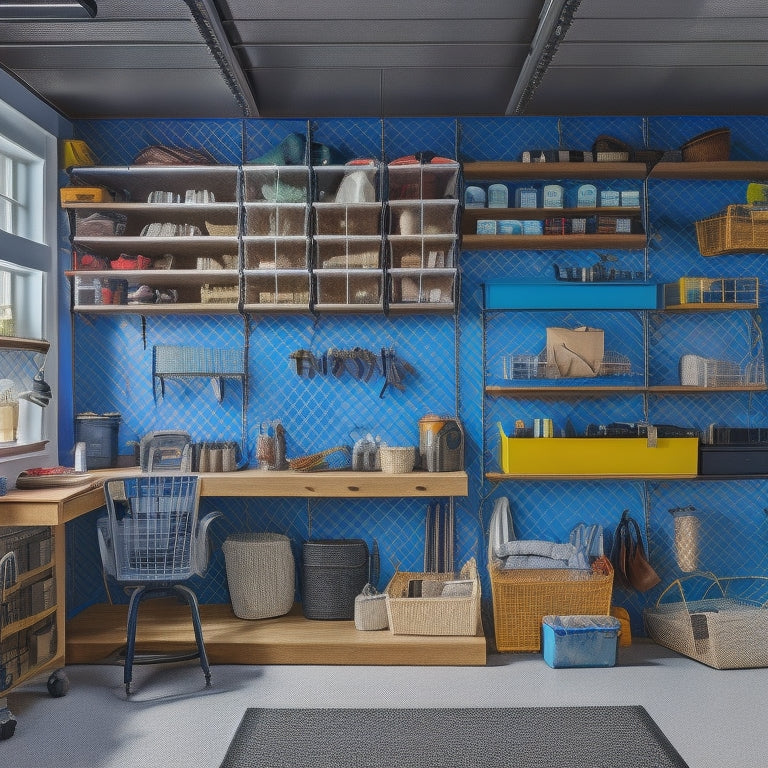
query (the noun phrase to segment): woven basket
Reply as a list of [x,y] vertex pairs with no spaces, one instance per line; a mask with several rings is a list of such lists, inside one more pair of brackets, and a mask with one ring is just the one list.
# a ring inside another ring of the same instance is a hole
[[243,619],[258,619],[286,615],[293,605],[295,588],[295,564],[289,537],[274,533],[246,533],[229,535],[222,545],[225,561],[227,579],[233,610],[236,616]]
[[414,467],[416,458],[416,448],[412,446],[399,447],[383,446],[380,449],[380,455],[381,471],[390,474],[397,474],[408,473],[412,471]]
[[682,145],[681,149],[683,161],[694,162],[724,161],[729,159],[730,155],[731,134],[729,128],[725,127],[711,130],[698,135],[694,137]]
[[716,214],[695,222],[699,250],[702,256],[714,256],[766,251],[768,247],[768,210],[763,206],[730,205]]
[[[475,559],[471,558],[458,573],[395,572],[386,589],[390,633],[397,635],[454,636],[474,636],[479,632],[481,591]],[[409,584],[414,579],[426,582],[448,582],[459,579],[472,581],[471,595],[425,597],[409,597]]]
[[[660,595],[654,607],[644,609],[644,621],[648,634],[655,642],[716,669],[754,668],[768,666],[768,611],[765,600],[768,581],[767,577],[735,577],[717,578],[710,574],[699,574],[675,580]],[[702,579],[710,581],[706,589],[698,595],[701,599],[687,599],[683,582],[687,581],[689,587]],[[663,602],[664,597],[675,590],[679,590],[680,600],[676,602]],[[752,598],[730,597],[731,592],[745,592]]]
[[613,572],[607,573],[574,569],[501,569],[492,565],[490,574],[497,651],[539,651],[541,647],[541,629],[543,615],[609,615],[613,583]]

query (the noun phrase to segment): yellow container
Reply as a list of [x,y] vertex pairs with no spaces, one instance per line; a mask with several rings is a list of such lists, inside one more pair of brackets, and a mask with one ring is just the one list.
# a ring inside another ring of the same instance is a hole
[[89,203],[112,202],[112,197],[106,188],[98,187],[62,187],[60,191],[61,204],[65,205],[68,203]]
[[499,463],[504,474],[523,476],[532,475],[553,476],[616,476],[669,475],[695,476],[698,471],[698,438],[657,438],[654,448],[646,438],[510,438],[504,434],[503,429],[499,424],[500,434]]

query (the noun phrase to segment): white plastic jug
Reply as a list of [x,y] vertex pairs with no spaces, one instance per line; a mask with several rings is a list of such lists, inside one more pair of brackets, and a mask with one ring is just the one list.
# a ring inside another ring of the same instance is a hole
[[17,434],[17,442],[24,444],[39,442],[43,440],[44,411],[44,407],[26,397],[27,393],[22,393],[19,397],[19,410]]

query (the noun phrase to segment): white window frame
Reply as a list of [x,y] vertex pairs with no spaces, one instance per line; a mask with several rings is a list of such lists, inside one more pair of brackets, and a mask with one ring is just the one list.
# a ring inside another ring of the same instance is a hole
[[[16,150],[17,157],[38,165],[39,173],[32,173],[30,177],[39,179],[28,187],[30,218],[23,236],[0,230],[0,261],[23,270],[34,270],[32,275],[16,282],[17,286],[23,286],[23,296],[14,297],[23,316],[19,318],[17,335],[45,339],[51,344],[45,360],[45,378],[53,390],[53,398],[44,411],[44,438],[47,442],[41,450],[25,450],[23,446],[14,446],[0,454],[0,473],[12,485],[20,472],[34,466],[54,466],[58,464],[58,399],[56,390],[59,368],[58,331],[58,135],[67,130],[66,121],[9,76],[0,71],[0,150]],[[28,313],[29,308],[42,311]]]

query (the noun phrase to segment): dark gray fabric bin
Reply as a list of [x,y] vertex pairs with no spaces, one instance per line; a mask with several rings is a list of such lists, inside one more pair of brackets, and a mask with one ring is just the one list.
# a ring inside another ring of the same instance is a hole
[[324,620],[353,620],[355,599],[368,581],[369,569],[369,553],[367,543],[361,539],[317,539],[304,542],[302,550],[302,607],[305,618]]

